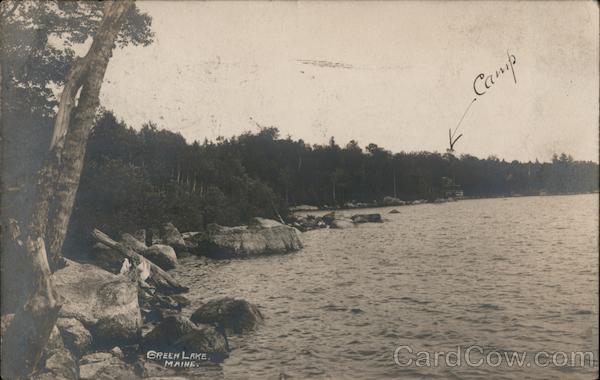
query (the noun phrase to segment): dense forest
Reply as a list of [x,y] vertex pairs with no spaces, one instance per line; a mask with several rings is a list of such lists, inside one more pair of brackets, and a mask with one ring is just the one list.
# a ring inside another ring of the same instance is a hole
[[598,190],[598,165],[590,162],[579,162],[564,154],[553,157],[551,163],[506,161],[492,157],[481,159],[467,155],[457,157],[447,154],[420,152],[394,154],[374,144],[369,144],[363,150],[355,140],[340,148],[332,137],[328,145],[310,145],[301,140],[280,137],[277,128],[266,127],[234,137],[188,144],[182,136],[148,123],[139,132],[117,120],[111,112],[104,112],[90,138],[86,160],[71,226],[79,235],[97,226],[111,233],[155,226],[171,220],[183,230],[197,230],[212,222],[227,225],[237,225],[254,216],[274,217],[276,211],[285,217],[288,206],[299,204],[341,206],[348,202],[380,202],[384,196],[394,196],[404,200],[425,199],[432,200],[442,196],[444,180],[451,179],[463,188],[465,196],[492,196],[522,194],[588,192]]
[[[261,127],[256,131],[229,138],[189,143],[180,135],[148,123],[137,131],[116,118],[111,112],[103,111],[89,139],[83,172],[69,231],[69,242],[73,245],[95,227],[112,234],[144,228],[158,227],[170,220],[183,231],[198,230],[213,222],[225,225],[241,224],[254,216],[275,217],[278,212],[284,219],[290,206],[302,204],[339,207],[349,202],[380,202],[386,195],[406,200],[425,199],[430,201],[443,196],[444,185],[451,181],[461,187],[466,197],[486,197],[508,195],[554,194],[598,191],[598,163],[575,161],[568,154],[554,155],[551,162],[509,162],[493,157],[482,159],[468,155],[456,155],[425,152],[393,153],[371,143],[362,148],[354,141],[340,147],[332,137],[327,145],[313,145],[287,137],[282,139],[276,127]],[[35,151],[36,146],[13,146],[14,157],[23,156],[23,160],[15,160],[14,166],[28,161],[24,151]],[[39,145],[42,128],[38,126],[36,138],[26,139],[21,132],[19,140]],[[27,204],[26,198],[12,204]],[[25,190],[21,196],[27,198]]]

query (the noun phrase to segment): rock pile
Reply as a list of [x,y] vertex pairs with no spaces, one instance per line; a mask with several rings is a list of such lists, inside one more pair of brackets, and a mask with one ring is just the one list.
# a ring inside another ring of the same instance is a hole
[[340,213],[332,212],[319,216],[310,215],[302,216],[294,216],[291,221],[293,226],[302,232],[322,228],[330,228],[339,229],[350,228],[363,223],[379,223],[383,222],[381,215],[376,213],[370,214],[356,214],[348,217]]

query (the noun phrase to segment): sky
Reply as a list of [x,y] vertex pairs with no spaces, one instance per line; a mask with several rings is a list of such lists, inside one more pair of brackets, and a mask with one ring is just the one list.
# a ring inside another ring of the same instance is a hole
[[[454,147],[457,154],[471,154],[483,158],[492,155],[506,159],[549,161],[553,153],[568,152],[576,159],[598,161],[599,85],[599,49],[598,6],[593,2],[494,2],[322,1],[252,2],[137,1],[138,7],[153,18],[154,43],[147,47],[128,47],[114,51],[101,92],[101,103],[136,129],[149,120],[168,130],[181,133],[189,142],[259,130],[257,125],[278,127],[282,135],[310,143],[327,143],[332,135],[340,146],[354,138],[363,148],[371,142],[394,152],[427,151],[445,152],[449,146],[448,129],[455,129],[464,114],[456,135],[464,134]],[[476,95],[472,85],[479,74],[492,75],[495,83],[486,89],[482,80],[475,84],[482,95]],[[507,53],[514,56],[512,70],[506,71]],[[495,77],[500,67],[506,72]]]

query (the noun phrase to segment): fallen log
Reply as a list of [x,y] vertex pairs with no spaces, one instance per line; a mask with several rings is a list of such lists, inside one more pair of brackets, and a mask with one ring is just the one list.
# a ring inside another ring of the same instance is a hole
[[150,276],[146,281],[157,288],[158,290],[168,294],[179,293],[185,293],[190,289],[181,285],[172,277],[166,272],[159,267],[131,249],[115,241],[105,234],[97,229],[92,230],[92,237],[98,242],[105,245],[119,253],[124,259],[126,258],[136,267],[143,262],[150,266]]

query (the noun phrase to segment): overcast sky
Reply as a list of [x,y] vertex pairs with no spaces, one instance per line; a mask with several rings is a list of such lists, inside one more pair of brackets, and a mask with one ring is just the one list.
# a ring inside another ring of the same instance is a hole
[[[458,130],[465,134],[455,145],[456,152],[486,157],[493,154],[508,160],[549,160],[553,152],[568,152],[578,159],[598,161],[599,80],[598,73],[598,6],[593,2],[465,2],[292,2],[137,2],[138,6],[152,17],[155,42],[147,47],[129,47],[114,52],[102,90],[102,103],[136,129],[150,119],[166,129],[180,132],[189,141],[236,135],[247,130],[257,131],[256,123],[277,126],[282,134],[311,143],[325,143],[333,135],[340,146],[355,138],[362,147],[372,142],[393,151],[445,151],[448,146],[448,129],[456,126],[471,101],[476,98]],[[493,74],[495,84],[479,97],[473,91],[473,81],[479,73]],[[495,72],[508,63],[507,50],[517,58],[513,70],[495,79]]]

